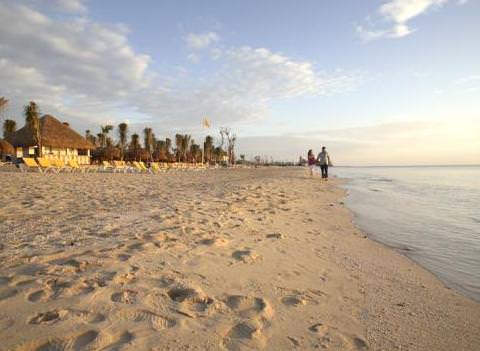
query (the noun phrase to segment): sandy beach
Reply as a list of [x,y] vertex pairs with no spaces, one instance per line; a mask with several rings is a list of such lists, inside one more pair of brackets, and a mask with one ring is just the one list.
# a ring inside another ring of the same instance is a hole
[[345,194],[336,179],[324,183],[317,177],[309,178],[305,169],[225,169],[201,171],[172,171],[156,175],[140,174],[49,174],[0,172],[1,192],[0,227],[0,350],[284,350],[480,350],[480,305],[445,287],[436,277],[399,253],[369,239],[352,224],[352,215],[343,204]]

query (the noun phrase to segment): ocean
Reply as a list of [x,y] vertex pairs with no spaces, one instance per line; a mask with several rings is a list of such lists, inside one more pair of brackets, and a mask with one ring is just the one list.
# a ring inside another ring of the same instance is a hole
[[330,173],[346,180],[344,185],[349,193],[345,203],[353,211],[355,224],[375,240],[397,249],[436,275],[448,286],[475,300],[480,301],[480,166],[414,166],[410,167],[332,167]]

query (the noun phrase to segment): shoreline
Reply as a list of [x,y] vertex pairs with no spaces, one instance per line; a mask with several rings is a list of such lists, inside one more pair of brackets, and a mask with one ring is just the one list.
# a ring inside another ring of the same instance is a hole
[[369,240],[353,222],[353,212],[341,203],[346,194],[337,180],[321,183],[319,178],[309,179],[303,169],[221,169],[202,172],[177,172],[154,175],[121,174],[51,175],[0,173],[0,180],[10,185],[1,196],[4,207],[0,212],[0,232],[11,234],[2,238],[0,257],[5,264],[0,269],[0,339],[5,340],[7,349],[31,351],[50,346],[91,350],[116,346],[139,350],[172,350],[194,348],[210,350],[290,349],[377,350],[407,349],[412,350],[476,350],[480,345],[480,304],[446,287],[439,278],[405,255],[375,240]]
[[345,201],[345,205],[352,213],[352,223],[367,235],[369,239],[383,245],[388,248],[409,258],[410,260],[438,278],[447,289],[453,290],[465,297],[478,303],[480,303],[480,295],[470,292],[459,283],[445,276],[443,276],[441,272],[437,272],[433,269],[429,268],[423,261],[422,255],[418,253],[418,249],[407,244],[393,243],[388,243],[388,241],[380,235],[375,234],[373,227],[373,224],[369,230],[366,226],[362,226],[359,222],[362,216],[357,213],[354,208],[355,207],[353,203],[349,204],[350,191],[348,188],[348,183],[354,180],[347,177],[342,177],[334,174],[335,179],[338,179],[341,183],[338,185],[346,192]]

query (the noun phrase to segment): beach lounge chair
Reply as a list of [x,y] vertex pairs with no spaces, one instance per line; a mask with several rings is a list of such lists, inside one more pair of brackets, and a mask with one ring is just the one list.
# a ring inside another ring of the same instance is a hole
[[121,172],[126,173],[128,170],[128,168],[125,162],[126,161],[113,161],[113,167],[114,165],[113,171],[116,172]]
[[135,171],[139,173],[140,173],[144,172],[143,168],[141,166],[138,161],[133,161],[132,164],[134,168]]
[[83,173],[84,171],[85,170],[81,168],[77,161],[78,160],[73,159],[69,159],[67,164],[69,168],[70,168],[72,172],[78,171]]
[[28,169],[32,169],[33,170],[38,169],[39,173],[43,173],[43,170],[35,160],[34,158],[25,158],[24,156],[23,161],[23,167],[21,167],[22,171],[28,171]]
[[44,158],[37,158],[37,162],[44,172],[48,172],[50,169],[50,171],[58,173],[57,167],[52,166],[52,165],[48,159]]
[[102,161],[102,170],[105,171],[109,170],[114,171],[114,168],[110,162],[106,161]]
[[138,173],[149,172],[151,173],[151,170],[145,166],[145,164],[141,161],[133,161],[132,163],[134,167],[134,168]]
[[50,164],[57,172],[66,171],[71,171],[71,168],[65,165],[64,161],[54,158],[48,160]]
[[138,164],[139,162],[141,169],[142,167],[142,170],[146,172],[153,173],[151,168],[148,168],[143,161],[139,161]]
[[150,164],[150,168],[153,173],[159,173],[165,171],[165,169],[162,165],[162,163],[153,162]]

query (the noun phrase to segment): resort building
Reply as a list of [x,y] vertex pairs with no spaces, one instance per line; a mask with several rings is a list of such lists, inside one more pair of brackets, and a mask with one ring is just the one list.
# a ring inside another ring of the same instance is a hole
[[9,158],[13,157],[15,151],[14,150],[13,146],[8,142],[6,140],[0,139],[0,161],[9,161]]
[[[42,152],[42,157],[49,158],[55,158],[63,160],[65,162],[74,158],[80,164],[90,164],[90,151],[96,147],[75,131],[69,127],[68,123],[62,123],[54,117],[50,115],[44,115],[40,120],[40,136]],[[35,142],[33,134],[30,128],[26,125],[14,133],[9,139],[9,141],[15,149],[15,155],[17,158],[26,157],[34,157],[39,156],[40,152],[39,147]]]

